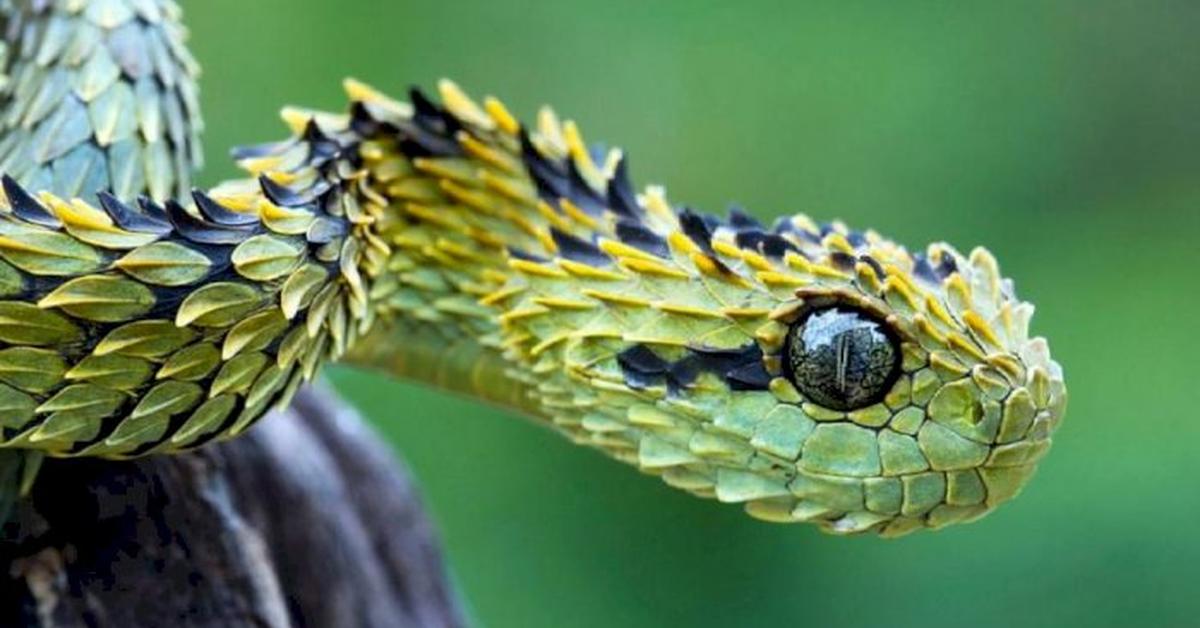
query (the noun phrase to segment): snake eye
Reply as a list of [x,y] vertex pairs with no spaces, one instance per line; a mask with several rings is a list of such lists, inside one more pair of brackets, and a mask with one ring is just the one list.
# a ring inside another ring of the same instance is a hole
[[881,401],[898,378],[901,370],[899,344],[895,334],[882,322],[860,310],[843,306],[815,309],[794,323],[788,334],[784,365],[785,373],[802,394],[817,404],[839,411],[855,410]]

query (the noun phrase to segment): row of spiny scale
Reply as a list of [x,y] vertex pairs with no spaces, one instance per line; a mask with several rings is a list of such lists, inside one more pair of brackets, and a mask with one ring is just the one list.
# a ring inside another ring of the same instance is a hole
[[357,333],[363,290],[357,270],[358,239],[348,236],[349,225],[363,222],[354,199],[362,195],[361,182],[349,179],[357,153],[357,136],[328,137],[312,129],[286,146],[305,155],[287,171],[276,174],[294,187],[266,178],[221,186],[210,195],[196,192],[190,211],[172,200],[161,206],[144,197],[134,207],[108,194],[99,195],[99,207],[42,193],[36,198],[8,177],[3,185],[11,211],[0,215],[0,402],[4,446],[45,450],[56,455],[124,456],[193,447],[214,437],[239,434],[273,403],[284,402],[327,356],[339,354]]
[[[449,83],[442,82],[444,106],[438,106],[414,91],[411,111],[386,118],[393,142],[370,147],[363,162],[397,210],[392,216],[405,218],[380,229],[394,250],[386,275],[377,279],[372,301],[406,323],[355,356],[409,377],[423,366],[447,374],[453,372],[428,362],[437,347],[471,338],[506,353],[514,364],[528,364],[505,375],[525,379],[547,402],[555,385],[566,394],[576,389],[554,384],[545,374],[564,370],[557,353],[544,350],[569,335],[582,333],[595,319],[578,299],[595,300],[598,286],[615,275],[602,269],[627,262],[643,270],[675,262],[667,238],[682,239],[735,300],[759,293],[744,282],[741,275],[759,270],[738,262],[736,271],[721,260],[730,248],[778,260],[785,255],[803,255],[851,273],[858,262],[882,268],[875,259],[850,253],[868,250],[880,238],[831,225],[819,229],[800,216],[782,220],[769,230],[737,210],[728,222],[684,210],[676,213],[653,188],[641,200],[633,195],[624,160],[617,151],[598,169],[574,127],[544,112],[535,131],[519,127],[496,101],[487,101],[483,111]],[[689,337],[694,345],[712,345],[703,360],[681,359],[675,364],[719,368],[733,386],[763,389],[767,385],[751,335],[732,332],[720,340],[700,333]],[[512,298],[550,275],[563,275],[559,270],[535,272],[552,259],[572,280],[540,294],[529,310],[513,304]],[[690,314],[720,314],[712,296],[699,295],[689,311],[656,317],[676,331],[688,331]],[[916,272],[935,282],[953,270],[953,256],[944,255],[936,267],[923,258],[916,261]],[[547,306],[568,310],[552,320],[538,319],[533,330],[521,328]],[[364,124],[360,115],[346,120],[326,115],[327,126]],[[794,290],[792,279],[776,272],[778,289]],[[615,276],[645,284],[650,272]],[[637,337],[638,327],[628,321],[615,327]],[[680,334],[675,332],[666,344],[680,344]],[[695,376],[673,378],[686,386]],[[629,349],[616,342],[610,354]],[[831,238],[842,247],[824,245]]]

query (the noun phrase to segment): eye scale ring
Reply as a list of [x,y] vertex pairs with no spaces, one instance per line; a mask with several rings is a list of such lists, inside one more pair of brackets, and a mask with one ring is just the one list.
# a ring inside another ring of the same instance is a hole
[[811,310],[792,324],[787,336],[783,364],[784,374],[804,396],[816,404],[838,411],[852,411],[880,402],[899,378],[901,371],[901,352],[897,336],[887,325],[861,309],[840,305]]

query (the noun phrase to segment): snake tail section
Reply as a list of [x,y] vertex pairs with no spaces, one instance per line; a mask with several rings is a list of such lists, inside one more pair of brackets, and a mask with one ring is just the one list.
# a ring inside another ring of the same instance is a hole
[[[751,515],[774,522],[811,522],[835,534],[874,531],[890,536],[977,518],[1018,493],[1044,454],[1066,406],[1062,375],[1042,339],[1028,335],[1032,306],[1019,300],[987,250],[964,255],[941,243],[915,254],[877,234],[794,214],[767,227],[736,208],[724,219],[672,205],[660,186],[635,193],[623,152],[591,150],[576,125],[546,109],[526,128],[495,98],[478,104],[450,82],[440,83],[440,104],[415,90],[401,103],[355,81],[346,82],[351,104],[347,114],[285,109],[291,140],[237,150],[234,157],[254,176],[163,203],[100,194],[94,203],[3,181],[8,210],[0,214],[0,398],[3,446],[59,455],[129,456],[186,449],[239,434],[330,360],[368,366],[509,407],[695,495],[743,505]],[[896,362],[882,395],[868,406],[839,410],[820,405],[788,372],[789,337],[811,314],[843,308],[886,326]]]

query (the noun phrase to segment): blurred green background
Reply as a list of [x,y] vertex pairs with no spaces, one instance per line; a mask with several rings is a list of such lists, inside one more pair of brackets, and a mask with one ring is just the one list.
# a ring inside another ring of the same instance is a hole
[[898,625],[942,626],[1195,625],[1200,619],[1200,491],[1197,486],[1200,409],[1197,273],[1200,230],[1200,5],[1194,2],[1097,0],[1048,2],[730,2],[611,0],[601,3],[482,1],[185,0],[195,53],[203,63],[209,182],[235,174],[224,155],[230,145],[282,137],[275,113],[284,102],[340,109],[342,75],[354,75],[393,93],[449,75],[473,92],[498,94],[526,118],[545,100],[580,122],[592,140],[607,139],[629,150],[637,183],[665,182],[674,197],[714,211],[737,199],[763,217],[798,211],[872,227],[914,247],[941,238],[963,249],[986,244],[1039,312],[1033,323],[1065,368],[1073,402],[1055,447],[1024,496],[981,522],[892,541],[827,537],[806,526],[775,526],[752,521],[735,508],[692,499],[530,424],[470,403],[353,371],[330,369],[330,377],[392,441],[418,475],[443,536],[456,577],[477,623],[492,627],[585,626]]

